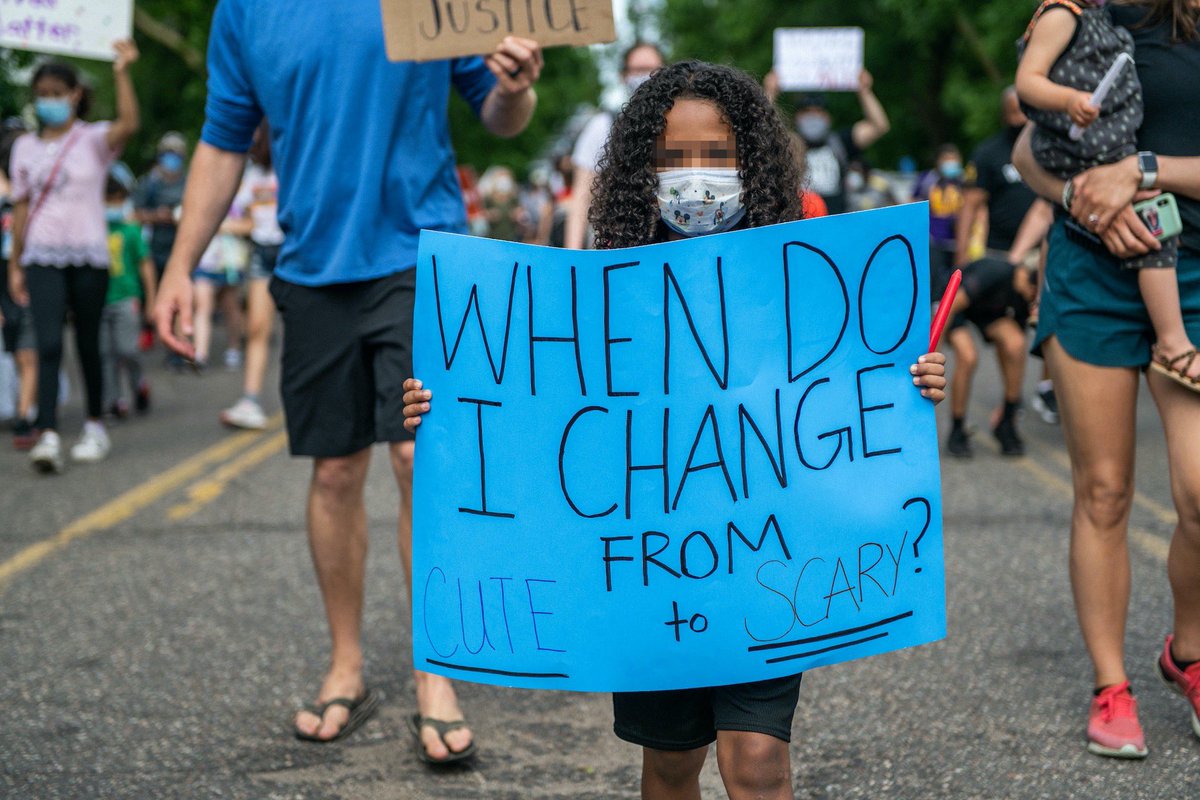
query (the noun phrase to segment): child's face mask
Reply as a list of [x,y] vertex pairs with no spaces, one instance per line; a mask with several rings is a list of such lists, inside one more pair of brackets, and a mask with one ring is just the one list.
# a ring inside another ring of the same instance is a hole
[[685,236],[691,236],[724,232],[734,227],[743,217],[742,186],[737,168],[714,168],[706,169],[676,168],[658,172],[659,184],[657,196],[662,219],[672,229]]

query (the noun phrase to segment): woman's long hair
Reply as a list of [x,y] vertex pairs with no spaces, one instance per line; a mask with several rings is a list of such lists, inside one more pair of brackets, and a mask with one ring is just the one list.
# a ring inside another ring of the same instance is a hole
[[1146,27],[1167,23],[1171,24],[1171,40],[1176,43],[1196,40],[1200,21],[1200,7],[1194,6],[1190,0],[1122,0],[1121,4],[1134,6],[1147,9],[1147,15],[1139,25]]
[[702,99],[715,105],[735,135],[746,227],[755,227],[799,219],[802,215],[799,197],[801,178],[790,137],[780,115],[754,80],[738,69],[696,61],[685,61],[662,68],[637,90],[614,122],[600,161],[589,218],[596,233],[596,248],[631,247],[664,240],[665,233],[657,200],[656,150],[666,125],[665,116],[678,99]]

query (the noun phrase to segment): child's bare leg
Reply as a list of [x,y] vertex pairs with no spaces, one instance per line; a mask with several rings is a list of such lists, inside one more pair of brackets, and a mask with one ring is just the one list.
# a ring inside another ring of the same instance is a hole
[[792,800],[792,793],[789,744],[782,740],[764,733],[722,730],[718,731],[717,752],[719,769],[730,800]]
[[707,754],[708,747],[684,751],[666,751],[643,748],[643,767],[641,793],[643,800],[701,800],[699,776]]
[[[1191,341],[1184,326],[1175,268],[1147,268],[1138,270],[1138,284],[1154,328],[1160,355],[1168,360],[1193,349],[1195,345]],[[1200,380],[1200,357],[1193,361],[1186,374],[1194,380]]]

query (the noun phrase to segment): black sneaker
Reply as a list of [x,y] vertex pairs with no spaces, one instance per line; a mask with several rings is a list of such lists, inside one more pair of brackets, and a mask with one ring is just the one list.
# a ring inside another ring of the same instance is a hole
[[956,428],[951,431],[947,444],[947,452],[952,456],[959,458],[972,458],[973,452],[966,429]]
[[1025,454],[1025,448],[1022,440],[1017,432],[1015,422],[1011,419],[1002,419],[993,430],[993,434],[1000,444],[1002,454],[1006,456],[1021,456]]
[[18,419],[12,423],[13,441],[14,449],[24,452],[30,450],[36,443],[39,433],[26,419]]
[[1046,424],[1055,425],[1059,423],[1059,415],[1056,397],[1053,388],[1048,390],[1035,392],[1030,399],[1030,404]]
[[144,379],[138,386],[135,398],[135,410],[140,414],[145,414],[150,408],[151,403],[150,386]]

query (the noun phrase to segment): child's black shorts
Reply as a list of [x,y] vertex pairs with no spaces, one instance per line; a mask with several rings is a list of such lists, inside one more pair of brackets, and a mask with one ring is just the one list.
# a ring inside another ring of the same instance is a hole
[[717,730],[758,732],[789,742],[793,718],[798,699],[802,675],[797,675],[737,685],[669,691],[614,693],[614,733],[623,740],[655,750],[682,751],[704,747],[716,740]]
[[403,381],[412,375],[412,337],[415,296],[415,268],[370,281],[310,288],[273,277],[269,288],[284,321],[281,390],[292,456],[345,457],[379,442],[411,441],[413,437],[403,426]]

